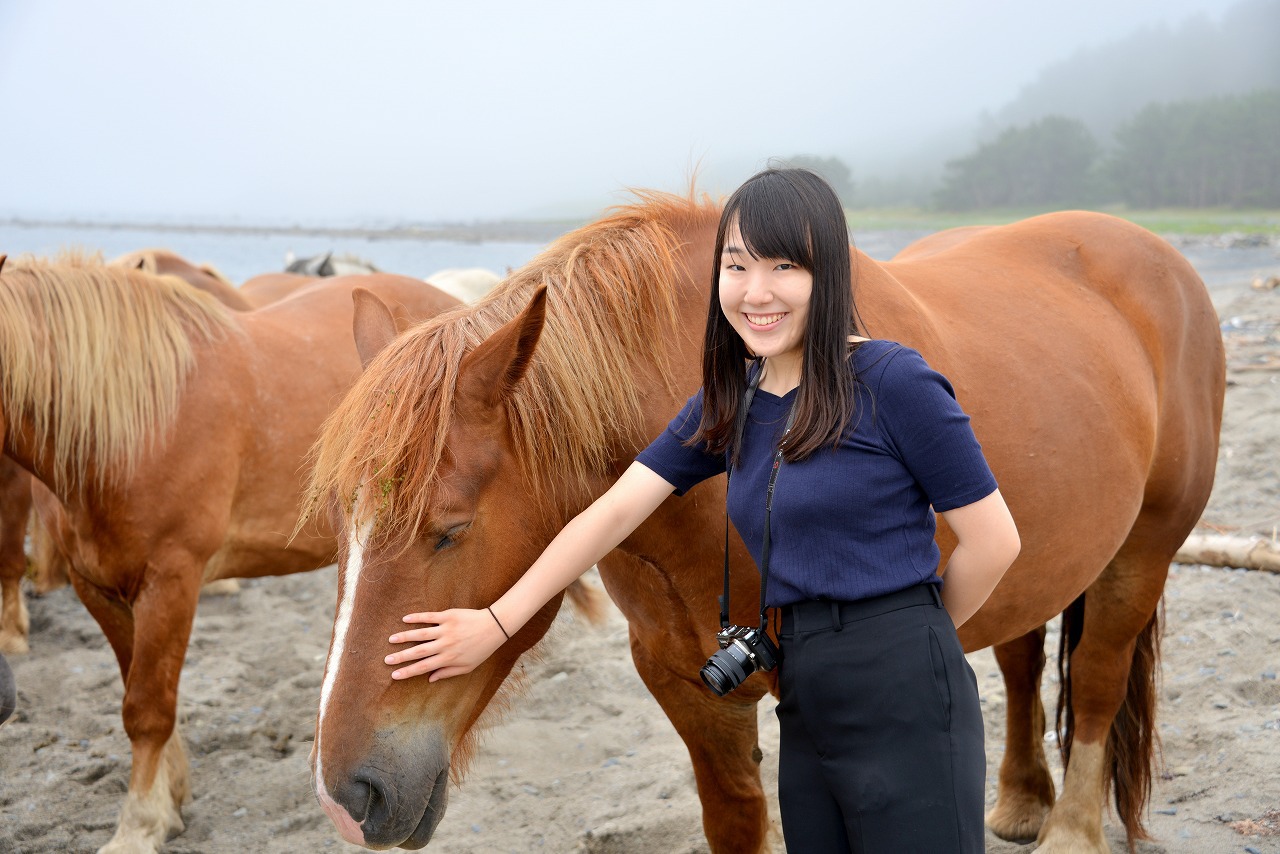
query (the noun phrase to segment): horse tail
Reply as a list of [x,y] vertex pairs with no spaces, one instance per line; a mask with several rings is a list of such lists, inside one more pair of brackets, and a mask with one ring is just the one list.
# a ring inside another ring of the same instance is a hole
[[1110,729],[1106,752],[1111,770],[1110,783],[1114,786],[1115,802],[1117,813],[1125,828],[1129,850],[1134,851],[1134,840],[1149,838],[1142,821],[1144,808],[1151,794],[1153,765],[1160,744],[1155,724],[1156,699],[1156,677],[1159,662],[1163,604],[1163,599],[1136,640],[1125,697]]
[[[1125,696],[1110,728],[1105,747],[1105,763],[1110,773],[1104,780],[1104,798],[1113,789],[1117,814],[1125,828],[1128,847],[1132,853],[1136,840],[1150,838],[1142,822],[1142,813],[1151,793],[1153,764],[1159,745],[1155,723],[1156,693],[1156,676],[1159,662],[1163,601],[1135,640]],[[1060,635],[1058,668],[1060,689],[1055,725],[1064,767],[1068,766],[1074,734],[1074,713],[1071,706],[1071,657],[1083,633],[1085,594],[1081,594],[1064,612]]]
[[566,591],[566,595],[575,612],[582,616],[590,625],[597,626],[602,624],[605,618],[605,595],[598,587],[587,584],[580,578],[570,584]]
[[1072,703],[1071,656],[1079,643],[1083,630],[1085,594],[1081,594],[1062,612],[1062,623],[1059,640],[1058,671],[1060,689],[1057,706],[1055,723],[1062,763],[1065,768],[1069,763],[1075,725]]

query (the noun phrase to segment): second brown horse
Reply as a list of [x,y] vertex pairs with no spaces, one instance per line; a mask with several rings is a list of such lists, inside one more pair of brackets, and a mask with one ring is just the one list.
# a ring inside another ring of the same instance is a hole
[[347,390],[361,366],[351,339],[352,289],[360,284],[393,305],[401,320],[430,317],[458,302],[418,280],[388,275],[339,278],[257,312],[234,313],[210,296],[174,279],[96,263],[32,261],[10,265],[0,273],[0,440],[6,453],[44,482],[65,506],[74,588],[110,641],[125,681],[123,720],[134,752],[129,788],[116,833],[102,852],[152,852],[182,825],[179,808],[188,792],[187,764],[176,722],[178,683],[201,583],[219,578],[276,575],[316,568],[332,559],[336,542],[324,519],[288,540],[297,522],[304,456],[324,417]]

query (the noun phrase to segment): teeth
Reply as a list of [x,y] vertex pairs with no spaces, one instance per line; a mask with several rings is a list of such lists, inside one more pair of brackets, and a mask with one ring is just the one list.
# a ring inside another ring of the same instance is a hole
[[746,314],[747,319],[753,324],[761,326],[768,325],[777,321],[784,317],[786,313],[780,313],[769,315],[756,315]]

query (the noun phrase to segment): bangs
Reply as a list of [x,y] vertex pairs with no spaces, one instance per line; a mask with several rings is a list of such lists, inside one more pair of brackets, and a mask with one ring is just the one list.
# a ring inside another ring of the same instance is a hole
[[742,188],[741,192],[731,199],[724,213],[725,222],[737,225],[745,246],[740,246],[754,258],[783,259],[793,262],[810,272],[814,271],[814,256],[811,221],[812,212],[786,180],[774,181],[760,180]]

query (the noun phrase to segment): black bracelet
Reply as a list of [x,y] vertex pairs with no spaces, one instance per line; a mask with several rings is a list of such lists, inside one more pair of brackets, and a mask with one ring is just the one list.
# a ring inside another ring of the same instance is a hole
[[486,606],[486,608],[497,624],[508,642],[511,638],[511,637],[493,612],[490,606]]

